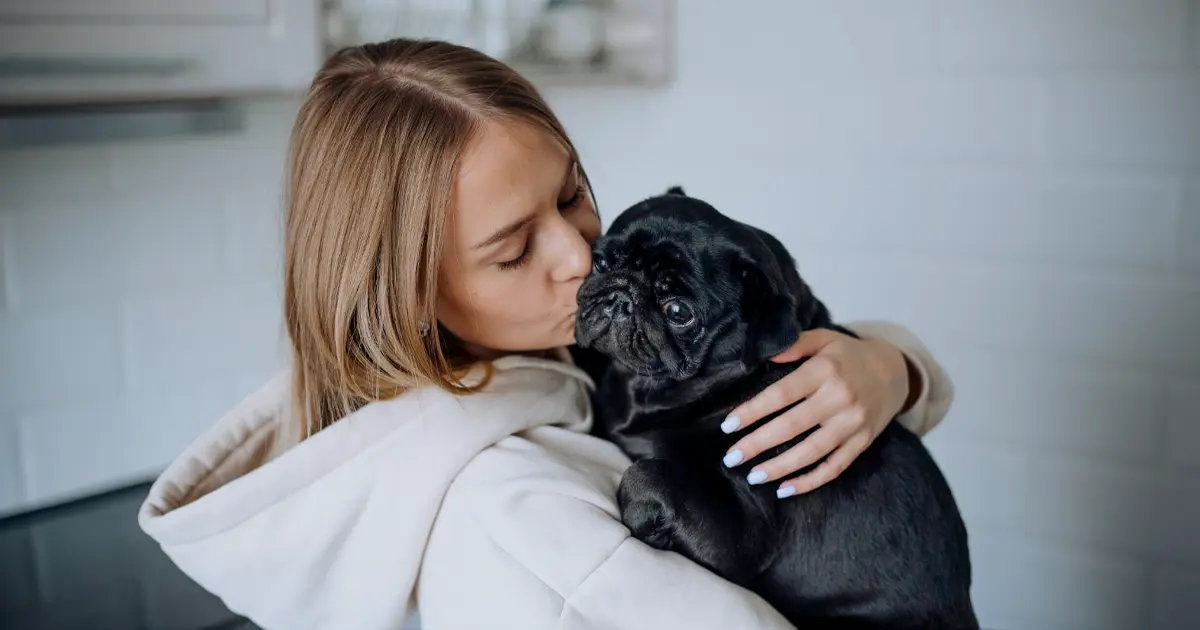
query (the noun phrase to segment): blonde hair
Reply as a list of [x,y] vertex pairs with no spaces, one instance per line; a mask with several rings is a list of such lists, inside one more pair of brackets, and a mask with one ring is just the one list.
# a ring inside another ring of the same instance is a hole
[[576,161],[577,153],[560,123],[535,88],[508,66],[475,50],[442,42],[397,39],[340,50],[327,60],[317,74],[297,115],[290,141],[285,223],[284,308],[293,361],[293,406],[305,438],[370,401],[391,397],[419,385],[431,383],[454,393],[471,393],[481,385],[464,383],[464,371],[474,363],[450,335],[438,328],[435,315],[438,269],[456,172],[469,142],[487,120],[520,121],[540,128],[563,144]]

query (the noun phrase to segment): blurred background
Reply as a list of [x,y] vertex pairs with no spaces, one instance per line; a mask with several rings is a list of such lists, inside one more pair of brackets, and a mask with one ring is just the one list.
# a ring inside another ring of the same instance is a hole
[[958,388],[953,409],[927,441],[949,479],[968,523],[975,570],[974,600],[985,627],[1003,629],[1171,630],[1200,627],[1200,0],[699,0],[624,2],[317,0],[0,0],[0,518],[0,628],[229,628],[242,622],[171,569],[133,522],[144,485],[207,426],[281,367],[280,225],[283,155],[299,95],[325,54],[340,45],[407,34],[449,38],[510,60],[538,82],[579,147],[605,217],[672,184],[782,238],[837,319],[887,318],[912,328],[946,366]]

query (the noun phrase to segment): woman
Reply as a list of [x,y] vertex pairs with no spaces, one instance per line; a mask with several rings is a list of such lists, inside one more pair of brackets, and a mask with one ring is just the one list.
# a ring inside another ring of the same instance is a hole
[[[294,358],[290,370],[244,401],[195,442],[156,482],[139,515],[141,525],[190,577],[265,628],[398,628],[416,607],[426,628],[789,627],[760,599],[677,555],[645,547],[621,525],[613,497],[627,460],[613,445],[590,436],[589,377],[571,356],[576,290],[591,268],[589,243],[600,234],[600,222],[577,153],[556,118],[532,87],[512,70],[478,52],[442,43],[399,40],[340,51],[324,64],[301,107],[291,139],[286,226],[285,316]],[[727,460],[747,459],[820,423],[823,427],[792,451],[761,467],[773,484],[831,452],[815,473],[780,484],[780,495],[809,490],[842,470],[899,411],[904,424],[922,433],[941,420],[950,401],[950,384],[917,339],[896,326],[859,324],[864,342],[828,332],[806,334],[782,359],[813,356],[790,377],[748,403],[726,422],[731,431],[750,427],[761,417],[803,398],[808,400],[738,441]]]

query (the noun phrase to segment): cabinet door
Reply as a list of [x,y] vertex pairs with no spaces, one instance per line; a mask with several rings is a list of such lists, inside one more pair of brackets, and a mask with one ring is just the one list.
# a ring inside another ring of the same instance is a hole
[[235,96],[300,90],[308,84],[320,61],[319,0],[3,0],[0,4],[0,105],[124,101]]
[[198,19],[213,21],[261,20],[266,16],[268,0],[5,0],[0,6],[0,22],[8,20],[44,21],[75,21],[98,22],[116,20],[151,21],[162,21]]

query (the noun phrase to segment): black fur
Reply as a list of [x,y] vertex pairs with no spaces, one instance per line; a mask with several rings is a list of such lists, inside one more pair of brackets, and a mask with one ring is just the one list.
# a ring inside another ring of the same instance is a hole
[[[971,574],[965,528],[945,479],[917,436],[893,421],[839,478],[808,494],[782,500],[774,497],[775,485],[751,486],[744,477],[751,466],[795,445],[804,435],[730,471],[721,458],[738,437],[719,430],[724,417],[735,407],[798,367],[766,360],[791,345],[803,329],[829,328],[852,334],[836,324],[799,275],[788,251],[770,234],[730,219],[677,187],[627,210],[595,245],[596,270],[579,289],[578,343],[613,359],[598,385],[596,433],[614,441],[636,461],[621,480],[619,499],[623,521],[638,538],[658,548],[676,551],[732,581],[755,590],[800,628],[978,628],[969,593]],[[683,323],[689,309],[694,322]],[[683,307],[665,306],[674,299]]]

